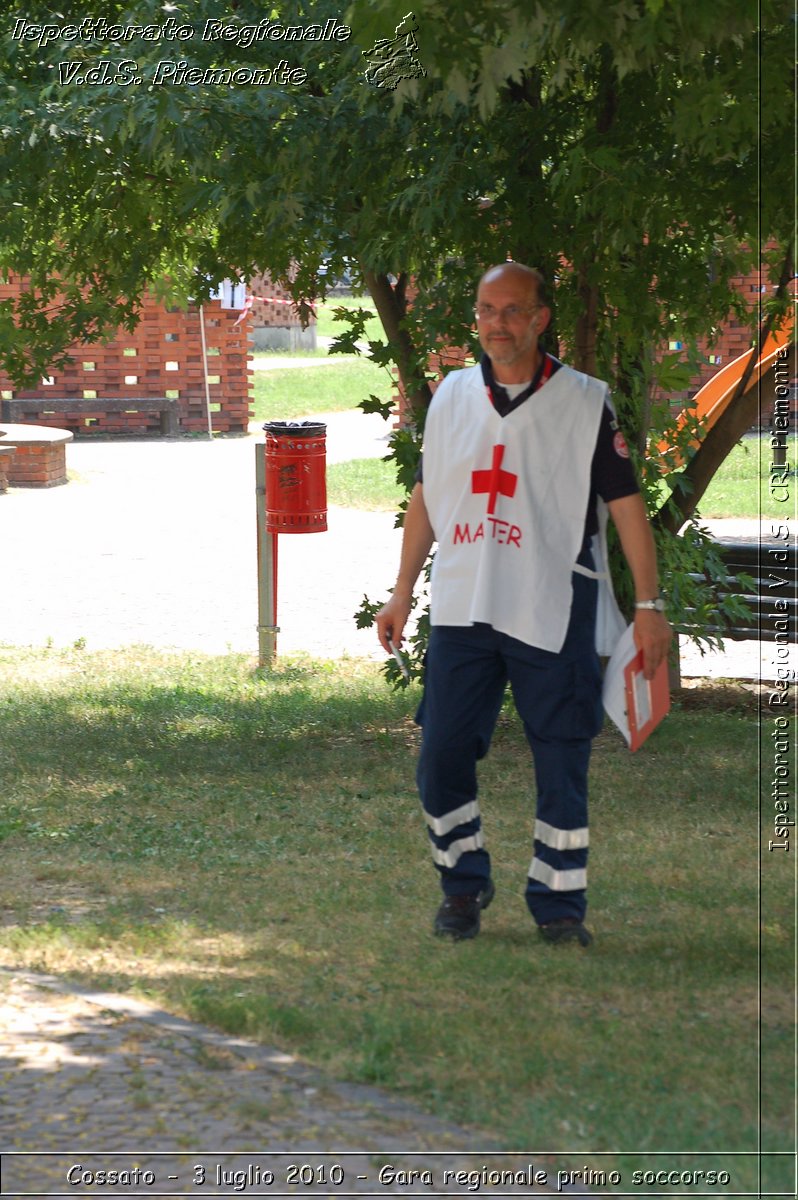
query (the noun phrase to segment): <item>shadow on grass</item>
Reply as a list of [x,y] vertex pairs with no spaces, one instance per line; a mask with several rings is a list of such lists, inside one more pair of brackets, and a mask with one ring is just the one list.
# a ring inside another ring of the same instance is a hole
[[2,764],[5,773],[56,767],[63,775],[133,763],[145,765],[162,779],[190,773],[212,776],[228,775],[233,763],[248,771],[292,759],[297,772],[313,770],[316,756],[330,751],[344,738],[355,745],[381,738],[388,744],[397,723],[405,723],[414,702],[392,693],[381,680],[373,680],[372,686],[339,690],[305,670],[288,668],[277,677],[251,677],[248,681],[222,680],[220,686],[186,682],[141,681],[140,686],[87,679],[58,691],[32,691],[5,697],[2,706],[3,735]]
[[[119,990],[143,989],[160,1003],[227,1030],[298,1049],[340,1074],[406,1091],[462,1122],[492,1125],[515,1144],[681,1147],[708,1150],[749,1136],[756,1113],[758,831],[750,826],[757,728],[748,712],[675,713],[643,755],[630,756],[608,731],[597,742],[592,771],[595,842],[591,854],[591,920],[597,937],[589,953],[562,953],[538,943],[523,901],[532,811],[529,757],[520,731],[503,717],[480,779],[498,893],[475,943],[450,947],[431,937],[430,926],[438,894],[412,778],[414,696],[392,693],[373,670],[288,666],[259,682],[238,659],[194,663],[152,655],[120,665],[117,657],[41,655],[0,692],[3,727],[0,774],[7,869],[0,891],[7,918],[1,942],[5,959]],[[775,955],[767,1036],[789,1035],[784,1003],[787,959]],[[769,934],[775,949],[789,945],[790,918],[783,895],[768,900]],[[771,1114],[768,1137],[781,1136],[783,1119]]]

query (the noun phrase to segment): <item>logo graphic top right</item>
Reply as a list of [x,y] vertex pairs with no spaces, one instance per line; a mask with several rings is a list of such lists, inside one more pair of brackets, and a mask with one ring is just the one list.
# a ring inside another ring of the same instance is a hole
[[417,56],[419,47],[416,37],[419,25],[414,13],[409,12],[396,27],[394,39],[378,39],[370,50],[364,52],[364,56],[368,59],[369,65],[365,71],[366,80],[372,86],[389,90],[394,90],[401,80],[425,77],[426,73]]

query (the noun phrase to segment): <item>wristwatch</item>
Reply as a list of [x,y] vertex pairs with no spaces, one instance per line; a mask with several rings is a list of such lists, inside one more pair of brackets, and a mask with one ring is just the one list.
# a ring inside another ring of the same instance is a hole
[[664,612],[666,607],[664,599],[661,596],[654,599],[635,602],[634,609],[651,610],[659,612]]

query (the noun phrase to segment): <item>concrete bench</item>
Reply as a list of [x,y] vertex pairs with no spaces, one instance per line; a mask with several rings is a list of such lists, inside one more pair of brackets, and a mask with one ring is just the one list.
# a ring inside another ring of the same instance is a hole
[[13,399],[0,401],[0,416],[3,421],[35,421],[47,414],[68,414],[72,415],[112,413],[158,413],[160,418],[160,432],[163,437],[178,436],[178,399],[161,396],[145,397],[99,397],[91,399],[80,397],[53,397],[33,399]]
[[745,602],[751,611],[750,618],[717,623],[711,630],[730,640],[739,641],[796,642],[798,634],[798,556],[794,540],[779,540],[747,541],[718,539],[716,543],[727,571],[727,577],[717,588],[718,600],[725,595],[733,595]]

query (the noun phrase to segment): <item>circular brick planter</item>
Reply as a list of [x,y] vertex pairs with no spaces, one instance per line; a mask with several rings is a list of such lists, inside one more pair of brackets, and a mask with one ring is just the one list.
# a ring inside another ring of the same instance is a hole
[[15,447],[11,446],[5,446],[0,442],[0,494],[6,493],[8,486],[7,472],[10,461],[15,452]]
[[65,445],[74,438],[70,431],[34,425],[3,422],[0,426],[0,449],[14,448],[13,455],[2,454],[5,478],[10,486],[47,488],[67,483]]

